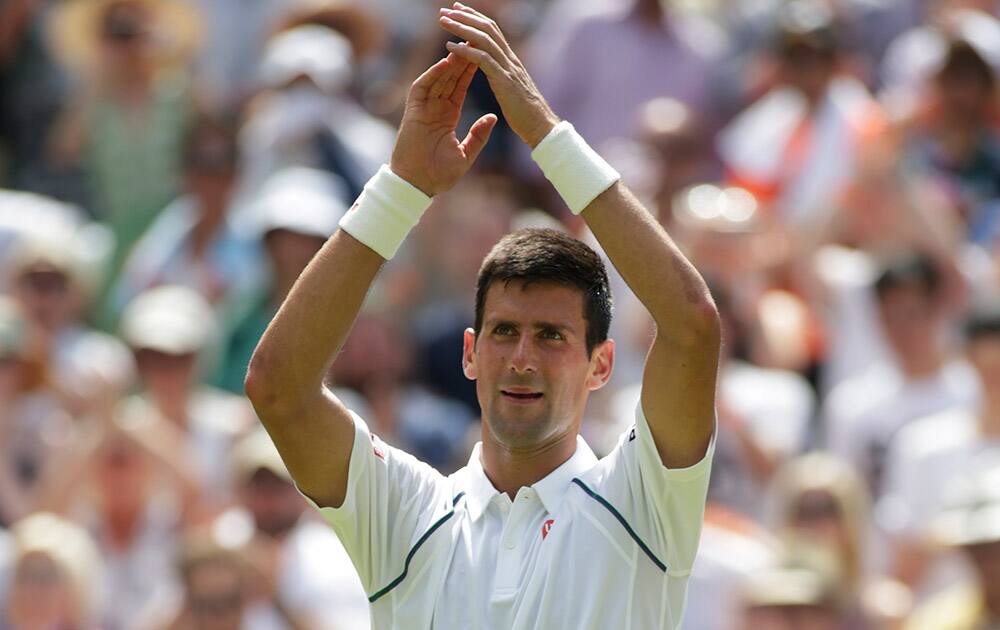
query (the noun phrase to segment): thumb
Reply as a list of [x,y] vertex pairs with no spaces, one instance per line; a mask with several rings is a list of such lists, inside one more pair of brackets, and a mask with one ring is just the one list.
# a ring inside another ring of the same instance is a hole
[[461,148],[467,160],[470,164],[475,161],[478,156],[487,143],[492,131],[498,122],[498,117],[494,114],[490,113],[481,117],[473,124],[464,140],[461,142]]

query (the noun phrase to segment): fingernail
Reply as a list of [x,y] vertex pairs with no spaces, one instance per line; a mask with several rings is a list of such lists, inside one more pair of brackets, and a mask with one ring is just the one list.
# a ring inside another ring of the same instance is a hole
[[447,41],[445,45],[447,49],[451,50],[457,47],[456,43],[451,41]]

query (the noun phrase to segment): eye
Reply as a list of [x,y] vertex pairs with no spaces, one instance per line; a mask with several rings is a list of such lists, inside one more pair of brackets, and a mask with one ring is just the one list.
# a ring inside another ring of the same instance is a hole
[[494,329],[493,333],[497,335],[506,336],[512,335],[516,334],[516,329],[512,325],[508,324],[498,324]]
[[554,329],[544,329],[539,332],[539,337],[544,339],[553,340],[563,340],[564,338],[562,334],[558,330]]

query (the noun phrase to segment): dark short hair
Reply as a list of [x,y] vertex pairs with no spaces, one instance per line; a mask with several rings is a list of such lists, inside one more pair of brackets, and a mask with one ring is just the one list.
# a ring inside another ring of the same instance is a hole
[[553,229],[522,229],[507,235],[498,242],[484,260],[478,274],[476,295],[475,330],[477,339],[482,327],[486,295],[490,287],[496,282],[520,281],[525,283],[550,282],[579,289],[584,297],[584,318],[586,322],[586,344],[588,356],[598,344],[607,340],[612,313],[612,301],[607,273],[604,264],[594,250],[575,238]]
[[935,296],[941,284],[940,273],[932,260],[923,254],[906,254],[892,260],[885,264],[874,285],[877,296],[881,299],[888,291],[899,287],[916,285],[921,288],[927,297]]
[[970,309],[963,326],[966,340],[970,342],[987,337],[1000,337],[1000,295],[991,295],[976,301]]

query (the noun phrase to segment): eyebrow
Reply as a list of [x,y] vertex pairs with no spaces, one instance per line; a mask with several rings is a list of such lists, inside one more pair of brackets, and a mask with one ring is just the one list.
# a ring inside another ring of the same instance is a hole
[[[559,332],[563,332],[576,333],[575,328],[571,325],[567,323],[560,323],[541,321],[531,322],[530,327],[535,330],[555,330]],[[487,321],[485,326],[489,328],[494,328],[500,325],[505,325],[520,329],[523,326],[519,323],[511,320],[497,318],[499,319],[492,319]]]

